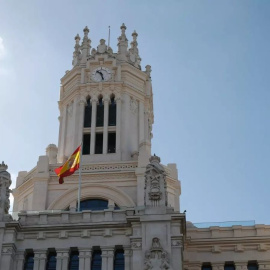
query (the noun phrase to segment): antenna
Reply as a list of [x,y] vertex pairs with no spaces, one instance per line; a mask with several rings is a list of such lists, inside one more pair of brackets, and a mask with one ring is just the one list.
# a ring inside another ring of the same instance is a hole
[[108,41],[108,48],[110,45],[110,26],[107,28],[109,28]]

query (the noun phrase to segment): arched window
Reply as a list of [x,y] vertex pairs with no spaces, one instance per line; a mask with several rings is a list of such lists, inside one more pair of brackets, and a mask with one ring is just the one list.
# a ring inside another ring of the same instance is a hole
[[85,107],[84,120],[84,126],[85,128],[90,127],[91,127],[91,123],[92,111],[92,106],[90,100],[90,98],[88,98],[87,101],[87,103]]
[[80,209],[81,211],[85,210],[89,210],[96,211],[101,210],[108,209],[108,202],[107,200],[97,199],[89,199],[80,202]]
[[110,101],[109,110],[109,121],[108,125],[111,126],[116,126],[116,107],[115,98],[116,97],[112,96]]
[[24,270],[33,270],[34,264],[34,254],[32,253],[28,253],[26,256],[24,266]]
[[124,254],[124,250],[122,249],[118,249],[115,251],[114,258],[114,270],[123,270],[125,269]]
[[235,270],[235,267],[233,263],[225,263],[224,268],[224,270]]
[[203,263],[201,269],[204,270],[212,270],[212,267],[210,263]]
[[100,97],[98,101],[97,107],[96,122],[96,127],[102,127],[104,124],[104,105],[102,101],[102,97]]
[[56,252],[49,252],[47,259],[47,261],[46,270],[56,270]]
[[257,262],[251,261],[252,262],[248,262],[248,266],[247,267],[248,270],[258,270],[258,266]]
[[72,252],[71,250],[69,261],[69,268],[67,269],[72,270],[79,270],[79,252],[77,250],[73,250]]
[[91,266],[91,270],[101,270],[102,262],[101,254],[101,250],[94,250],[92,256]]

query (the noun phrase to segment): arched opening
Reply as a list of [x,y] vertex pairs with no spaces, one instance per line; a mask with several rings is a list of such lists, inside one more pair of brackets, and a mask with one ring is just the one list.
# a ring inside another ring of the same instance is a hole
[[84,127],[87,128],[87,127],[91,127],[92,110],[92,107],[90,97],[88,97],[87,100],[86,107],[85,105],[84,121]]
[[103,127],[104,123],[104,108],[103,99],[102,101],[103,97],[101,96],[99,96],[97,106],[96,123],[96,127]]
[[109,109],[109,126],[116,126],[116,107],[115,96],[113,95],[111,95]]
[[[95,211],[99,211],[103,210],[108,209],[109,205],[109,204],[108,200],[100,199],[88,199],[86,200],[82,200],[80,203],[80,211],[88,210]],[[119,206],[115,205],[114,209],[116,210],[120,209]]]

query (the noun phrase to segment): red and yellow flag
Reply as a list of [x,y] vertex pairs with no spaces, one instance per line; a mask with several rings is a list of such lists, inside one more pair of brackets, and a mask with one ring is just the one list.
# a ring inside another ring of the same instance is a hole
[[64,164],[64,165],[54,170],[55,172],[59,177],[59,184],[65,183],[64,182],[63,178],[71,175],[77,170],[79,169],[80,165],[80,157],[81,147],[80,145],[68,159]]

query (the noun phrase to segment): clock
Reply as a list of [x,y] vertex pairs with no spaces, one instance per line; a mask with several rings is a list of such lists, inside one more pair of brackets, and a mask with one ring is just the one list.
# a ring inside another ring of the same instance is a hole
[[91,74],[92,80],[98,82],[102,82],[107,81],[111,79],[111,70],[105,67],[99,67],[95,69],[94,69]]

